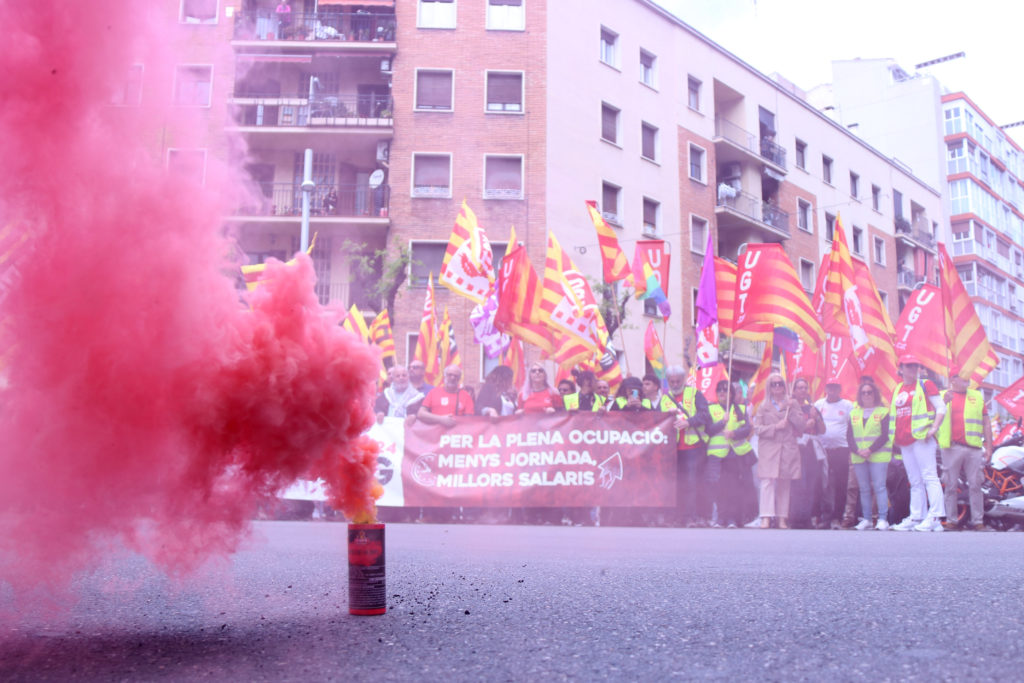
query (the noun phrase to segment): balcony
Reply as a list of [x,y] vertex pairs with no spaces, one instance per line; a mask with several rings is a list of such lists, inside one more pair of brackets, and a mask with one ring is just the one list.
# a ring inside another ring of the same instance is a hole
[[774,239],[760,241],[776,241],[780,238],[790,238],[789,214],[778,207],[763,200],[759,197],[740,190],[734,190],[727,192],[720,186],[716,209],[717,222],[720,228],[754,228],[760,231],[769,233]]
[[897,280],[898,288],[913,290],[920,280],[913,271],[903,268],[899,268],[897,271]]
[[928,223],[927,220],[921,221],[916,221],[913,226],[906,218],[899,216],[894,219],[894,225],[895,235],[897,239],[901,239],[913,246],[921,247],[931,252],[935,252],[935,239],[927,227]]
[[239,126],[261,128],[304,127],[339,128],[393,128],[393,101],[390,96],[378,95],[319,95],[312,99],[299,97],[255,96],[235,96],[232,101],[237,108],[236,119]]
[[274,8],[261,8],[253,11],[236,13],[233,36],[233,41],[248,42],[299,41],[303,42],[346,43],[359,43],[363,49],[366,43],[385,44],[389,50],[394,49],[396,21],[394,13],[377,13],[358,11],[353,13],[325,12],[302,13],[293,11],[288,14],[289,19],[282,21]]
[[[385,185],[373,188],[366,184],[317,184],[311,194],[311,216],[351,218],[387,218],[389,209],[390,187]],[[263,198],[238,209],[234,215],[241,217],[299,217],[302,212],[302,191],[299,183],[258,183]],[[332,188],[335,194],[331,196]]]
[[768,138],[760,138],[756,135],[725,119],[716,116],[714,142],[721,146],[716,150],[718,162],[753,160],[765,163],[768,167],[780,174],[786,174],[786,150]]

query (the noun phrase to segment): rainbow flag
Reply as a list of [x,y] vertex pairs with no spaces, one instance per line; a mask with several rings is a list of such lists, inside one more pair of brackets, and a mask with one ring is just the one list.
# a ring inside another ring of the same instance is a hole
[[662,345],[654,326],[654,321],[650,320],[645,333],[644,342],[644,347],[645,355],[655,375],[661,380],[665,380],[665,359]]
[[638,298],[643,299],[653,299],[657,306],[663,318],[667,321],[671,314],[671,308],[666,296],[659,283],[655,272],[651,265],[646,260],[643,264],[643,270],[645,285],[645,292]]

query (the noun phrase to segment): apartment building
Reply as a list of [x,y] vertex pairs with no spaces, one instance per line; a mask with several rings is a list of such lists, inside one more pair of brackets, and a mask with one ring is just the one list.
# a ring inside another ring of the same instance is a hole
[[[949,224],[943,224],[940,238],[945,243],[1001,362],[982,385],[988,395],[1024,376],[1024,237],[1024,151],[963,92],[947,92],[935,78],[923,73],[909,73],[889,58],[834,62],[829,101],[845,125],[855,125],[859,135],[911,164],[917,175],[934,180],[944,191]],[[913,287],[921,274],[932,280],[934,273],[930,268],[924,272],[916,270],[903,287]]]
[[[829,247],[836,219],[841,217],[854,256],[868,262],[891,316],[899,315],[902,266],[926,273],[934,264],[936,227],[947,222],[940,191],[807,102],[804,92],[784,79],[768,77],[648,0],[420,0],[364,2],[293,0],[288,18],[279,15],[275,0],[178,0],[178,22],[189,50],[220,43],[207,75],[210,111],[230,111],[229,132],[243,136],[250,150],[248,168],[259,197],[228,219],[250,261],[287,256],[298,247],[302,149],[314,149],[311,229],[319,233],[315,254],[321,300],[359,305],[368,315],[380,309],[352,267],[357,256],[379,249],[410,249],[414,263],[396,297],[392,318],[400,363],[412,355],[428,276],[436,277],[455,216],[463,200],[475,211],[499,260],[506,250],[512,225],[542,275],[547,231],[552,231],[583,273],[600,282],[600,250],[583,202],[595,199],[630,257],[638,240],[661,239],[670,264],[666,287],[673,311],[666,325],[648,303],[630,300],[621,329],[613,338],[626,372],[644,373],[643,332],[654,319],[671,364],[693,360],[694,298],[709,232],[717,254],[733,260],[744,243],[782,243],[808,292],[813,289],[822,255]],[[472,303],[437,287],[437,311],[449,308],[469,383],[477,383],[491,364],[473,341],[468,319]],[[731,348],[737,374],[749,375],[761,355],[758,346],[736,342]]]

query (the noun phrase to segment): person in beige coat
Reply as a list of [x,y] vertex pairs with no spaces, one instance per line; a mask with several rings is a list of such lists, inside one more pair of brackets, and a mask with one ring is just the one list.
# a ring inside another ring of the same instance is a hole
[[770,528],[772,517],[777,518],[778,529],[788,529],[788,517],[791,481],[801,477],[800,455],[796,439],[802,434],[805,418],[798,403],[789,394],[785,379],[778,373],[773,373],[769,376],[765,401],[761,403],[754,417],[754,430],[758,437],[758,452],[757,475],[760,481],[759,504],[762,528]]

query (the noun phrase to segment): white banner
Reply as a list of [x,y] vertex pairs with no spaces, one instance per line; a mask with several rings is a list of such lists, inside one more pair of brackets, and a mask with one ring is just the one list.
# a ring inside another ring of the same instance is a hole
[[[401,471],[404,451],[404,418],[385,417],[382,424],[375,424],[365,433],[380,444],[378,459],[377,477],[384,489],[383,495],[377,502],[377,507],[401,507],[404,503],[404,498]],[[326,495],[322,480],[313,481],[300,479],[280,494],[283,499],[296,500],[326,501]]]

